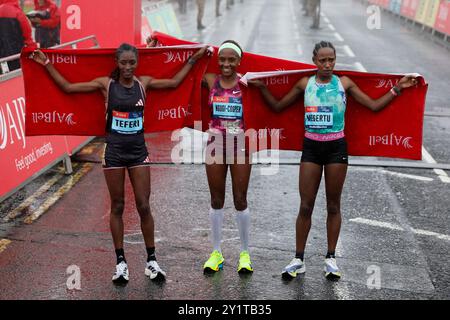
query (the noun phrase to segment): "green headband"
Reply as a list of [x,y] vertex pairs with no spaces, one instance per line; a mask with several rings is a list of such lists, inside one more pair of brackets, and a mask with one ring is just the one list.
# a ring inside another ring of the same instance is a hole
[[222,44],[219,49],[219,53],[224,49],[231,49],[235,51],[238,55],[240,58],[242,55],[242,50],[236,45],[232,43],[228,42]]

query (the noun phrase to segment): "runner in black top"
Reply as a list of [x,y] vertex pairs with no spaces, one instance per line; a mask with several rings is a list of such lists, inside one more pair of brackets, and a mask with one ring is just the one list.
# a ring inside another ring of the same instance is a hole
[[191,57],[183,68],[171,79],[157,79],[147,76],[135,77],[134,73],[138,63],[138,53],[136,48],[128,44],[122,44],[116,51],[117,68],[113,71],[110,77],[100,77],[89,82],[75,83],[68,82],[53,66],[46,55],[41,50],[36,50],[32,56],[35,61],[43,65],[60,88],[67,93],[85,93],[101,90],[107,101],[107,133],[104,162],[104,173],[110,194],[111,200],[111,206],[110,225],[117,257],[116,271],[112,279],[114,283],[127,283],[129,278],[123,247],[124,227],[122,217],[124,206],[124,187],[125,171],[127,170],[134,190],[136,206],[140,216],[142,230],[148,257],[144,273],[153,280],[165,280],[165,273],[156,262],[154,238],[154,222],[149,203],[150,193],[150,171],[148,165],[148,155],[144,137],[144,120],[145,90],[152,89],[175,88],[180,84],[194,64],[206,51],[206,47],[199,50]]

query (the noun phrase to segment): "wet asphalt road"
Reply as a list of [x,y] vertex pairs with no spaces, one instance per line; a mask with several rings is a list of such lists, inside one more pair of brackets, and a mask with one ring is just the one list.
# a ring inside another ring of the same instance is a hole
[[[156,220],[157,258],[169,275],[165,283],[153,283],[144,276],[145,250],[130,185],[127,181],[125,214],[126,244],[125,249],[130,271],[130,283],[124,287],[117,287],[110,283],[115,261],[109,227],[109,197],[100,164],[101,140],[96,140],[85,153],[74,157],[77,172],[82,172],[79,182],[73,183],[55,168],[0,205],[2,219],[51,177],[61,174],[61,179],[15,219],[0,224],[0,299],[193,299],[248,300],[369,299],[450,299],[450,273],[448,269],[450,236],[450,185],[447,172],[429,170],[350,166],[342,199],[343,224],[336,257],[344,275],[340,282],[329,282],[323,276],[323,257],[326,250],[326,208],[323,185],[319,191],[305,256],[307,268],[306,274],[290,282],[281,280],[280,272],[293,256],[295,241],[294,224],[299,205],[298,184],[298,165],[281,165],[274,175],[261,175],[262,166],[253,166],[248,198],[252,219],[250,250],[255,271],[253,275],[242,277],[235,272],[240,247],[231,194],[231,187],[228,181],[223,238],[224,270],[212,276],[204,276],[201,268],[211,249],[209,238],[209,195],[204,167],[200,165],[153,165],[152,170],[152,187],[151,208]],[[383,13],[381,30],[367,30],[367,5],[355,0],[323,1],[321,30],[309,30],[310,19],[302,16],[299,0],[245,0],[243,4],[238,2],[216,20],[212,3],[208,3],[204,22],[208,27],[199,33],[195,28],[194,2],[189,2],[188,15],[177,14],[186,39],[218,45],[225,39],[236,39],[247,51],[289,59],[310,62],[313,44],[321,40],[330,40],[337,46],[339,69],[364,70],[371,72],[420,72],[430,84],[424,122],[424,147],[438,163],[450,163],[450,134],[449,51],[391,15]],[[147,137],[154,161],[167,161],[170,150],[169,138],[165,135]],[[37,219],[24,220],[67,183],[71,188]],[[81,290],[69,290],[67,284],[69,266],[77,266],[81,272]],[[299,158],[297,153],[282,153],[285,159]]]

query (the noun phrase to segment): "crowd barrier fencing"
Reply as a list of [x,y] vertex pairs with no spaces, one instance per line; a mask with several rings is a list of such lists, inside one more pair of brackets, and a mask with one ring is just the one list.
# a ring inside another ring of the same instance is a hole
[[[62,161],[66,174],[72,174],[72,165],[70,157],[96,137],[66,136],[37,136],[29,137],[25,136],[25,115],[26,105],[22,71],[21,69],[9,71],[6,63],[20,58],[20,53],[12,56],[0,59],[3,73],[0,77],[0,194],[0,202],[7,198],[58,163]],[[98,47],[96,36],[92,35],[80,39],[59,45],[52,48],[62,48],[69,47],[76,48],[79,43],[87,41],[93,41],[93,48]]]

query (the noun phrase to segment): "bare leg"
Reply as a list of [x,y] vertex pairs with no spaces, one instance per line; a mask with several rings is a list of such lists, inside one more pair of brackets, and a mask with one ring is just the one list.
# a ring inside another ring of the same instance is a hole
[[124,228],[123,221],[122,217],[124,209],[124,188],[125,168],[121,168],[117,169],[108,169],[104,170],[104,174],[110,195],[111,203],[110,223],[110,227],[114,244],[115,249],[122,249],[123,247]]
[[146,166],[137,167],[131,168],[128,170],[130,178],[132,184],[135,196],[136,207],[140,216],[141,228],[143,235],[145,244],[147,248],[155,247],[154,238],[154,219],[151,213],[149,201],[150,199],[151,188],[150,183],[150,167]]
[[230,165],[230,171],[232,179],[232,183],[233,197],[234,203],[236,210],[241,211],[247,209],[247,195],[250,177],[251,171],[251,165],[247,159],[246,164],[234,164]]
[[325,166],[325,183],[327,203],[327,230],[328,248],[328,252],[334,252],[338,241],[341,224],[341,196],[346,175],[348,165],[337,163],[335,164],[330,164]]
[[304,252],[308,236],[311,226],[311,218],[313,211],[316,197],[320,184],[322,173],[322,166],[311,162],[302,162],[300,166],[299,188],[301,201],[299,213],[296,222],[296,252]]
[[211,198],[211,207],[214,209],[222,209],[224,205],[225,195],[225,189],[228,166],[227,164],[205,164],[208,182]]

